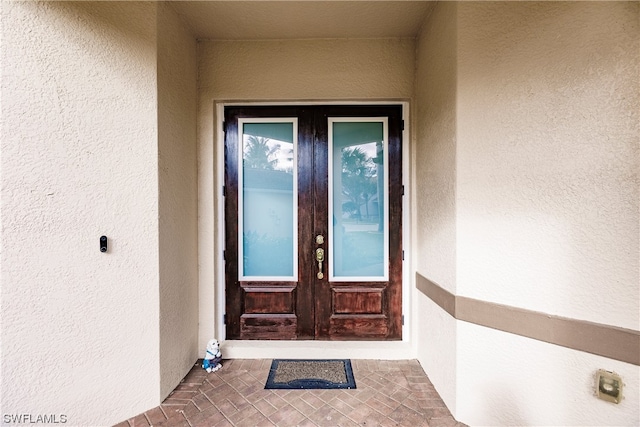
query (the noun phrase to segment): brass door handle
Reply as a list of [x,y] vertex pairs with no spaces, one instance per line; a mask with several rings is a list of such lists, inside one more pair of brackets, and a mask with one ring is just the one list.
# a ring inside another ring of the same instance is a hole
[[322,280],[324,276],[322,270],[322,266],[324,259],[324,249],[320,248],[317,248],[315,252],[315,256],[316,260],[318,263],[318,269],[317,278]]

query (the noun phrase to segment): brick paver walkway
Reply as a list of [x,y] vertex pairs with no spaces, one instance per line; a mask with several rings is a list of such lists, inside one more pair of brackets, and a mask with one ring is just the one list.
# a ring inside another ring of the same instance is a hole
[[208,374],[197,364],[162,405],[121,423],[115,427],[178,426],[236,426],[240,427],[279,426],[289,427],[298,426],[399,426],[424,427],[464,426],[453,418],[418,362],[414,360],[396,361],[351,360],[357,388],[352,390],[265,390],[264,386],[271,366],[271,360],[229,360],[224,362],[221,370]]

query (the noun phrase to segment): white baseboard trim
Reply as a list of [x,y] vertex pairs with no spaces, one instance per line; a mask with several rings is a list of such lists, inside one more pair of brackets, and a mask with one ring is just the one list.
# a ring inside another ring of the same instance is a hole
[[415,350],[409,342],[400,341],[293,341],[247,340],[243,341],[237,340],[228,340],[221,343],[222,355],[224,359],[272,359],[276,358],[285,359],[361,359],[388,360],[400,360],[415,359],[417,355]]

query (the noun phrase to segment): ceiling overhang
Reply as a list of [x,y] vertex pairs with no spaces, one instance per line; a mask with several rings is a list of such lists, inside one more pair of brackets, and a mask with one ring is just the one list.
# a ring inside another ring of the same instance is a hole
[[433,5],[433,1],[176,1],[170,3],[199,40],[256,40],[346,38],[413,38],[417,36],[426,15]]

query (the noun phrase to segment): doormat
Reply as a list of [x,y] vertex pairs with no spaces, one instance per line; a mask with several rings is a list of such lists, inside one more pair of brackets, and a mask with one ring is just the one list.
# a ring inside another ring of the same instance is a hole
[[306,360],[274,359],[272,363],[266,384],[264,389],[355,389],[356,387],[350,360],[349,359],[339,360]]

